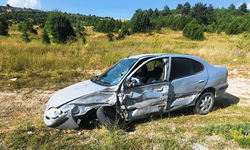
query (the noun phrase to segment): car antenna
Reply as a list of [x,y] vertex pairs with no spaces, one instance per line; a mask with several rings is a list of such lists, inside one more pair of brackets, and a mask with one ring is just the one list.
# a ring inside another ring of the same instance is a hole
[[133,54],[131,53],[135,53],[134,52],[141,44],[141,43],[145,41],[148,36],[145,36],[147,37],[143,39],[137,46],[127,57],[128,58]]

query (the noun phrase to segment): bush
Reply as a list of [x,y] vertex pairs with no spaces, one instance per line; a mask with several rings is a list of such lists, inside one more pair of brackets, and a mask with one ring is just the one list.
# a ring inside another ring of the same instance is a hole
[[38,33],[36,29],[33,28],[29,31],[32,33],[38,35]]
[[50,44],[50,42],[51,44],[50,39],[46,30],[44,28],[42,35],[41,34],[42,39],[42,43],[45,44]]
[[195,19],[193,20],[186,25],[183,30],[183,36],[189,38],[193,40],[204,40],[204,33],[203,29],[198,23]]
[[220,27],[217,31],[217,34],[221,34],[222,30]]
[[56,43],[60,43],[65,44],[69,38],[70,36],[74,37],[76,36],[70,21],[68,17],[62,13],[60,12],[52,12],[48,17],[47,22],[46,20],[45,26],[46,30],[53,36],[52,38],[52,42]]
[[113,37],[114,37],[113,33],[108,33],[107,36],[109,40],[109,41],[113,41]]
[[123,39],[125,35],[123,31],[122,30],[118,33],[118,37],[116,37],[116,40],[119,40]]
[[1,17],[0,18],[0,35],[8,35],[8,24],[5,18]]
[[21,37],[23,40],[23,41],[27,42],[27,43],[31,41],[29,38],[29,34],[28,36],[27,32],[23,32],[23,35],[22,33]]
[[18,25],[18,31],[20,31],[24,32],[31,31],[32,33],[35,31],[32,32],[32,28],[34,31],[35,29],[33,29],[33,23],[32,20],[28,19],[27,19],[23,21],[21,21],[23,22]]
[[176,27],[178,30],[183,30],[184,27],[191,21],[192,21],[192,18],[189,16],[182,15],[182,16],[178,18],[178,21]]
[[226,34],[230,35],[235,34],[239,34],[243,31],[241,31],[240,26],[238,20],[234,20],[227,26],[226,30]]
[[82,43],[85,44],[87,43],[85,36],[82,36]]

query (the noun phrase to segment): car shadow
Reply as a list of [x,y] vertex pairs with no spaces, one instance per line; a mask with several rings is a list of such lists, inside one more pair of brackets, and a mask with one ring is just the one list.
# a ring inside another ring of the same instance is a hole
[[[172,111],[168,113],[155,116],[153,115],[148,118],[132,122],[127,126],[126,132],[134,132],[135,130],[135,125],[137,124],[141,124],[152,121],[153,120],[157,120],[165,118],[173,118],[181,116],[192,115],[194,115],[195,114],[194,109],[194,107],[188,107],[178,110]],[[216,98],[215,97],[214,107],[212,111],[215,111],[219,109],[228,107],[234,104],[240,103],[239,102],[240,99],[236,96],[226,92],[224,94]]]
[[220,96],[215,99],[214,107],[213,111],[214,111],[221,108],[225,108],[231,106],[231,105],[239,103],[239,99],[240,101],[239,97],[236,96],[226,92],[224,94]]

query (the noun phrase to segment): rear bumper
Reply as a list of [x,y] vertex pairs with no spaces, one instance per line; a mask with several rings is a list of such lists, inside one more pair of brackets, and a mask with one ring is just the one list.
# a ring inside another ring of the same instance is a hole
[[225,92],[228,87],[229,86],[227,82],[218,86],[215,94],[215,97],[217,97],[221,95]]

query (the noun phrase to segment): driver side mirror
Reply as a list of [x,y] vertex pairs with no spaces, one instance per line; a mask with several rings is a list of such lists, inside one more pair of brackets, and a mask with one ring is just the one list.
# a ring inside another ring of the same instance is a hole
[[125,87],[128,88],[133,87],[137,85],[139,85],[140,81],[138,78],[132,77],[131,77],[130,81],[126,82]]

